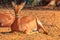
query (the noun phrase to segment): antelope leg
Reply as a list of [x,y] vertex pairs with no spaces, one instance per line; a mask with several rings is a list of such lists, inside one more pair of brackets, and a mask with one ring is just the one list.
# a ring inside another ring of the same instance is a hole
[[45,33],[48,34],[47,30],[43,27],[43,25],[37,17],[37,22],[38,30],[38,32],[41,27]]

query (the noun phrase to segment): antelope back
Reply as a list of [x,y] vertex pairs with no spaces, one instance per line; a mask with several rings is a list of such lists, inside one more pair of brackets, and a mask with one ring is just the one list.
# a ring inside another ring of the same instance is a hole
[[17,21],[19,21],[18,26],[19,24],[19,30],[24,32],[26,30],[30,30],[31,31],[37,28],[36,19],[35,17],[31,16],[24,16],[19,20]]
[[[8,27],[11,26],[12,23],[12,24],[15,18],[15,16],[14,16],[14,11],[11,10],[10,12],[9,10],[6,9],[5,11],[0,11],[0,25],[2,27],[4,26],[4,27]],[[11,11],[12,11],[12,12]]]

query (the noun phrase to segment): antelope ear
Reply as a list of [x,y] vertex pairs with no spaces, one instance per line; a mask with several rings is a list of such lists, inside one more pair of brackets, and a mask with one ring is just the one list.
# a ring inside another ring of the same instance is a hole
[[23,2],[20,6],[20,10],[23,9],[24,5],[25,7],[26,2],[27,1]]
[[12,5],[14,9],[16,5],[16,4],[12,1]]
[[18,12],[21,11],[21,8],[22,10],[26,3],[26,1],[24,2],[18,6],[19,8]]

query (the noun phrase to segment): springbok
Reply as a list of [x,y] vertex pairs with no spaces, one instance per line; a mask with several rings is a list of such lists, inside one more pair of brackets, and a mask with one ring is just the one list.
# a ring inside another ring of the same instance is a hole
[[12,31],[19,31],[27,34],[34,33],[32,32],[38,30],[38,32],[41,27],[43,29],[45,33],[47,33],[46,29],[45,29],[39,19],[39,18],[31,16],[33,15],[27,16],[23,16],[21,19],[19,16],[20,13],[22,8],[25,6],[26,2],[25,2],[20,5],[16,5],[13,1],[12,4],[13,8],[14,6],[15,11],[15,15],[19,14],[18,15],[18,18],[16,15],[14,23],[10,26],[12,26]]
[[50,1],[46,7],[53,7],[57,5],[57,4],[60,0],[46,0],[47,2]]
[[[10,27],[14,21],[15,19],[14,12],[12,16],[12,14],[13,10],[12,13],[10,10],[6,9],[7,10],[2,10],[0,9],[1,10],[0,13],[0,32],[7,32],[11,31],[11,27]],[[9,29],[9,30],[8,31],[8,29]]]
[[13,23],[14,18],[10,12],[8,11],[6,12],[0,12],[0,26],[4,26],[8,27],[12,25],[11,24]]

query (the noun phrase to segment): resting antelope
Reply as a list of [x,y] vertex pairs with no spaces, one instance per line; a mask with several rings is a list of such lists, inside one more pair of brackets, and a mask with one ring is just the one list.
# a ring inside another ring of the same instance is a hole
[[4,26],[8,27],[12,25],[10,24],[12,24],[14,20],[14,16],[12,16],[12,13],[11,15],[9,11],[6,12],[0,12],[0,26],[4,27],[2,26]]
[[[40,21],[37,17],[33,17],[32,15],[29,16],[24,16],[21,18],[17,17],[16,15],[15,20],[15,21],[12,25],[12,31],[19,31],[23,32],[27,34],[31,34],[29,33],[34,31],[32,30],[36,31],[34,30],[38,30],[38,32],[41,27],[43,29],[46,34],[47,32]],[[25,5],[26,2],[25,2],[20,5],[16,5],[13,1],[12,4],[14,8],[16,13],[15,14],[15,15],[19,14],[20,14],[21,10]],[[20,15],[18,15],[18,16],[19,16]]]
[[[12,16],[12,12],[9,10],[1,10],[0,13],[0,32],[7,32],[11,31],[11,27],[10,27],[15,19],[15,17],[14,12]],[[8,31],[8,29],[9,29],[9,30]]]
[[57,3],[60,1],[60,0],[45,0],[46,2],[50,2],[45,6],[48,7],[54,7],[60,4]]

